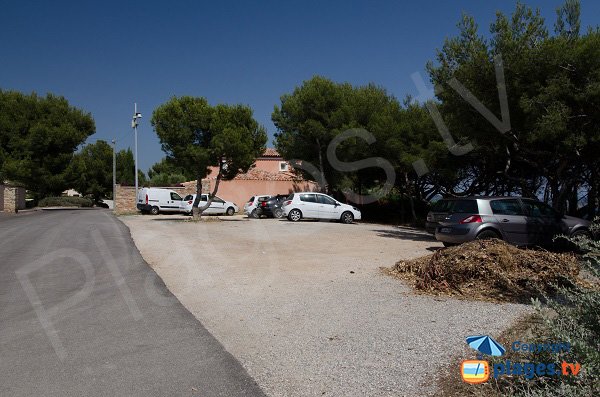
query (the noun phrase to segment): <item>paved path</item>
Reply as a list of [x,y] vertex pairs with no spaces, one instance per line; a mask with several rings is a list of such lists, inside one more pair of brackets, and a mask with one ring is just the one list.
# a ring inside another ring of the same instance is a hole
[[88,211],[66,210],[0,218],[0,395],[5,396],[248,396],[263,396],[261,390],[238,362],[173,296],[140,256],[131,239],[128,229],[107,211],[99,210]]

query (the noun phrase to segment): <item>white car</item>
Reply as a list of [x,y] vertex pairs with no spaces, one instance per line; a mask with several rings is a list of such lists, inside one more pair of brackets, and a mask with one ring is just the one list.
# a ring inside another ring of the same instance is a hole
[[345,204],[341,203],[329,196],[324,194],[312,192],[300,192],[298,193],[292,193],[284,202],[282,207],[284,215],[291,221],[295,222],[305,218],[320,219],[339,220],[344,223],[349,224],[356,220],[361,220],[361,213],[358,208]]
[[[235,214],[239,209],[235,203],[223,200],[216,195],[210,205],[202,214],[225,214],[230,216]],[[188,214],[192,214],[193,203],[196,198],[197,194],[193,194],[185,197],[182,203],[182,212]],[[201,194],[199,205],[199,207],[205,206],[208,201],[208,194]]]
[[266,201],[273,196],[269,195],[256,195],[258,196],[253,196],[245,203],[244,208],[244,212],[248,217],[255,218],[260,218],[261,214],[261,210],[260,207],[261,203]]

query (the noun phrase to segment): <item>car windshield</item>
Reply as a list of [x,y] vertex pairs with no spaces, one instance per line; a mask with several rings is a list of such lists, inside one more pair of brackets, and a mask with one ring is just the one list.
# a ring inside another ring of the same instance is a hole
[[441,200],[434,204],[432,208],[432,212],[458,213],[478,213],[477,201],[472,199],[467,200],[453,199],[451,200]]

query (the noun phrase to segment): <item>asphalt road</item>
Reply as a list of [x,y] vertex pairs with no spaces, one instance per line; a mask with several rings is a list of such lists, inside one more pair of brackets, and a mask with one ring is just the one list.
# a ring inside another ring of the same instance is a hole
[[5,217],[0,217],[0,395],[9,396],[263,396],[262,391],[239,363],[179,302],[166,288],[163,282],[143,260],[131,239],[128,229],[109,212],[102,210],[63,210]]

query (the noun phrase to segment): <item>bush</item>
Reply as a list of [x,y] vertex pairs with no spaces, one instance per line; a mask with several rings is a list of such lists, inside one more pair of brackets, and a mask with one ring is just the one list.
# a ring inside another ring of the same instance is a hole
[[91,199],[79,197],[47,197],[40,200],[38,204],[39,207],[92,207],[93,203]]
[[[532,300],[537,312],[528,316],[506,331],[498,339],[505,347],[518,340],[530,343],[567,342],[572,346],[569,352],[553,353],[549,351],[535,352],[514,352],[509,348],[503,357],[489,357],[490,366],[504,361],[519,362],[544,363],[578,362],[581,366],[581,371],[578,376],[548,376],[534,377],[529,380],[522,376],[500,376],[480,385],[466,385],[454,371],[460,363],[454,362],[447,368],[451,369],[439,377],[438,384],[440,389],[437,395],[459,397],[501,396],[540,397],[600,396],[600,242],[587,237],[578,237],[569,240],[580,254],[577,258],[580,269],[579,275],[585,278],[586,283],[572,283],[567,287],[556,284],[547,286],[556,291],[553,295],[543,294],[547,303],[543,304],[537,299]],[[600,229],[600,218],[596,218],[590,230],[593,235],[597,236]]]
[[[582,370],[579,376],[561,377],[539,377],[527,382],[521,378],[503,378],[503,381],[498,383],[498,388],[502,395],[523,396],[600,396],[600,284],[600,242],[583,236],[568,240],[581,252],[580,263],[582,272],[587,273],[590,283],[588,287],[578,286],[574,288],[558,287],[559,294],[555,297],[547,297],[548,305],[542,305],[538,300],[534,300],[534,305],[541,320],[539,325],[532,329],[534,337],[539,342],[552,341],[569,342],[572,350],[568,353],[529,353],[527,359],[532,362],[560,362],[564,359],[569,362],[580,362]],[[600,227],[600,218],[595,218],[591,230],[595,235]]]

